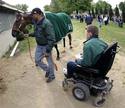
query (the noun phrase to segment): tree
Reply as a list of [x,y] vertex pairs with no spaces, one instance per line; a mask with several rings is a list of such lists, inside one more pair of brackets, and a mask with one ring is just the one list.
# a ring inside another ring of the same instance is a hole
[[103,14],[106,15],[108,14],[108,10],[105,6]]
[[119,5],[119,7],[122,12],[122,18],[125,23],[125,2],[120,2]]
[[112,8],[111,6],[109,10],[109,13],[110,21],[114,15]]
[[123,8],[122,13],[122,17],[124,24],[125,22],[125,8]]
[[92,0],[77,0],[76,4],[75,2],[77,10],[80,10],[84,12],[85,11],[90,10],[91,6],[91,4]]
[[78,12],[77,8],[76,7],[75,0],[59,0],[60,2],[61,11],[68,13],[66,14],[70,14],[74,11],[77,11]]
[[103,14],[103,9],[101,7],[99,10],[99,14]]
[[60,1],[58,0],[51,0],[50,6],[50,10],[53,12],[57,12],[61,11],[60,5]]
[[115,10],[115,14],[118,18],[120,15],[119,10],[116,4]]
[[110,9],[111,5],[105,1],[100,0],[96,3],[95,7],[96,5],[96,8],[99,12],[99,14],[108,14],[108,10]]
[[92,7],[92,12],[93,18],[95,18],[95,14],[94,7]]
[[17,4],[15,7],[20,10],[24,11],[25,13],[27,11],[28,7],[26,4]]
[[65,12],[69,14],[73,12],[74,11],[78,11],[76,12],[81,11],[83,12],[89,10],[91,8],[91,4],[92,0],[51,0],[50,6],[50,10],[53,12],[61,12],[59,11]]
[[45,11],[51,11],[51,10],[49,5],[45,5],[44,8]]
[[120,10],[123,10],[125,7],[125,2],[120,2],[119,5]]
[[96,17],[99,13],[99,12],[96,6],[95,11]]

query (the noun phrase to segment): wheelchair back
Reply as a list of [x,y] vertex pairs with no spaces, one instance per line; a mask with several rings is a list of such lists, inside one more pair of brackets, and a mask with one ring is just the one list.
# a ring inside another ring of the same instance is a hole
[[99,70],[98,76],[103,77],[106,75],[111,68],[114,61],[115,56],[117,52],[118,43],[116,42],[114,43],[108,47],[105,51],[103,51],[99,59],[95,65],[94,64],[93,68]]

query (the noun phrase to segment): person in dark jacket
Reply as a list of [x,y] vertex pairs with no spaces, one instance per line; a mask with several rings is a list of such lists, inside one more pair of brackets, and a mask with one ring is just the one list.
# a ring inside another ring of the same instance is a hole
[[[35,29],[33,34],[31,35],[34,36],[35,36],[36,41],[37,45],[35,55],[35,63],[46,72],[45,77],[49,78],[45,81],[48,83],[55,79],[54,70],[54,64],[52,58],[52,49],[54,45],[55,41],[55,33],[53,27],[53,26],[49,20],[45,18],[44,13],[40,10],[42,9],[36,8],[34,8],[31,13],[33,20],[33,24]],[[48,64],[48,65],[43,62],[43,58],[44,58],[46,57]]]
[[97,19],[99,26],[100,29],[102,27],[103,19],[101,15],[98,15]]
[[91,25],[93,20],[93,17],[90,15],[86,15],[85,20],[86,25]]
[[123,28],[123,21],[121,15],[118,19],[118,26],[122,28]]
[[76,59],[74,63],[74,61],[69,61],[67,64],[67,71],[69,75],[72,75],[73,72],[81,71],[80,66],[85,67],[83,66],[87,67],[90,67],[94,65],[96,63],[100,56],[103,51],[108,47],[107,43],[106,43],[103,41],[99,39],[98,34],[98,28],[95,26],[91,25],[87,27],[87,39],[84,43],[82,58],[80,59]]

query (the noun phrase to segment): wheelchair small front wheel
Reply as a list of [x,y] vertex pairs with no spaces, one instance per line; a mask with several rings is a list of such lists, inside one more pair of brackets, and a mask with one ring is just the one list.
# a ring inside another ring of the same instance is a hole
[[65,79],[63,82],[62,80],[62,86],[64,91],[67,91],[69,86],[68,87],[68,83]]
[[108,92],[110,92],[112,90],[113,86],[113,79],[110,83],[109,81],[109,84],[107,88]]
[[84,101],[88,99],[90,95],[90,92],[88,86],[84,84],[80,83],[76,83],[76,85],[74,87],[72,91],[73,95],[77,100]]
[[101,97],[97,97],[94,101],[94,106],[98,107],[102,107],[104,104],[106,100],[106,99]]

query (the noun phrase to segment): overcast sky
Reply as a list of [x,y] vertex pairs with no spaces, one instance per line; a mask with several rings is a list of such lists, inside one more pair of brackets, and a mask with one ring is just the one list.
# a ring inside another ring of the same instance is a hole
[[[29,6],[28,11],[31,11],[33,8],[38,7],[42,9],[43,11],[43,7],[48,4],[50,4],[50,1],[52,0],[2,0],[8,3],[13,5],[18,4],[27,4]],[[125,1],[125,0],[103,0],[106,1],[111,4],[113,8],[117,5],[115,4],[119,4],[121,1]],[[92,1],[96,2],[99,0],[94,0]]]
[[43,7],[48,4],[50,4],[50,1],[52,0],[2,0],[8,3],[13,5],[20,4],[27,4],[29,8],[28,7],[28,11],[31,11],[33,8],[38,7],[42,9],[43,11]]

